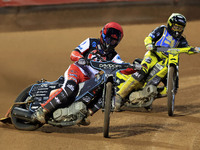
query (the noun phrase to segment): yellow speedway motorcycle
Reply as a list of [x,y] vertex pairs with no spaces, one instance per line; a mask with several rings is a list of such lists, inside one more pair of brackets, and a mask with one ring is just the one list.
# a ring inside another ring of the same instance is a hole
[[[173,117],[174,113],[175,101],[175,96],[177,92],[179,85],[179,55],[182,53],[194,54],[195,53],[200,53],[200,48],[198,47],[199,50],[197,50],[189,48],[172,48],[160,47],[156,47],[157,51],[160,52],[168,53],[168,58],[160,61],[150,70],[148,75],[144,82],[144,86],[140,89],[133,91],[126,97],[125,101],[126,101],[124,105],[128,107],[138,108],[142,107],[150,111],[152,110],[152,104],[154,100],[159,98],[166,97],[167,97],[167,101],[168,115]],[[118,90],[129,77],[131,75],[125,75],[119,72],[117,74],[117,81],[118,85],[117,86]],[[141,59],[137,59],[136,58],[135,63],[141,63]]]

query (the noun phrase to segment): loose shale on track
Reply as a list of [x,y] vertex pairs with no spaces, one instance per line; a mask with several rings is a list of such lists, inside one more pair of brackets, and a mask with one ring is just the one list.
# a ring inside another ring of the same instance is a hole
[[[167,103],[166,98],[159,99],[153,102],[153,112],[147,112],[143,109],[124,108],[125,111],[118,113],[113,113],[111,116],[110,135],[111,137],[107,139],[103,138],[103,115],[101,111],[97,112],[94,116],[90,117],[91,125],[86,127],[81,127],[75,126],[71,127],[59,128],[46,125],[36,131],[30,132],[16,130],[12,125],[7,125],[0,123],[0,150],[10,150],[14,149],[19,150],[37,150],[41,149],[46,150],[64,150],[68,149],[75,150],[85,150],[102,149],[111,150],[115,149],[126,150],[132,149],[147,150],[199,150],[200,136],[200,55],[190,55],[182,54],[180,61],[180,84],[178,93],[176,97],[175,112],[175,116],[170,118],[167,114]],[[72,63],[69,58],[70,52],[84,40],[88,37],[98,37],[102,26],[93,26],[91,27],[75,27],[58,29],[38,30],[33,30],[6,32],[0,32],[0,112],[0,116],[3,117],[18,95],[24,88],[42,78],[52,81],[56,80],[68,67]],[[131,62],[138,57],[142,58],[146,51],[143,42],[144,38],[156,27],[160,25],[160,24],[142,24],[138,25],[130,24],[129,25],[123,24],[124,33],[125,35],[121,43],[116,49],[124,61]],[[187,27],[185,33],[187,39],[192,46],[200,46],[200,21],[188,21]]]

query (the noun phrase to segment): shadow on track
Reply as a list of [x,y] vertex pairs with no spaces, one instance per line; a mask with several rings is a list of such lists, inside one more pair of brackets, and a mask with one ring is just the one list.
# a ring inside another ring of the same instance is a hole
[[[174,124],[169,124],[167,128],[165,125],[166,124],[128,124],[130,125],[115,126],[111,126],[110,129],[110,138],[115,139],[129,137],[143,134],[151,132],[157,132],[157,131],[162,129],[163,130],[174,131],[169,128],[173,126],[178,126]],[[73,134],[93,134],[91,135],[96,134],[103,133],[103,127],[79,127],[75,126],[71,127],[66,127],[60,128],[49,126],[44,126],[37,131],[39,131],[47,133],[54,133]]]

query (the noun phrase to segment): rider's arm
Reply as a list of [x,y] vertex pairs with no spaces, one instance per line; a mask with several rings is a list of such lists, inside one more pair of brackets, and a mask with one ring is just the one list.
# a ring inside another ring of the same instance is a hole
[[147,36],[144,41],[145,45],[145,46],[148,51],[153,50],[153,46],[152,37],[148,36]]
[[88,38],[84,41],[71,52],[70,59],[73,61],[77,61],[81,58],[84,59],[84,58],[83,54],[89,49],[90,43],[90,38]]
[[153,46],[158,39],[160,39],[160,38],[162,35],[164,31],[164,28],[167,28],[163,25],[159,27],[158,27],[151,32],[145,39],[144,42],[145,46],[148,51],[151,50],[153,50]]
[[194,54],[198,52],[199,52],[199,51],[198,47],[189,46],[189,45],[185,37],[182,36],[180,39],[180,41],[178,47],[178,48],[182,48],[182,51],[184,51],[188,54],[191,55],[189,54]]
[[77,50],[73,50],[71,53],[70,58],[72,61],[77,61],[81,58],[84,58],[82,54]]

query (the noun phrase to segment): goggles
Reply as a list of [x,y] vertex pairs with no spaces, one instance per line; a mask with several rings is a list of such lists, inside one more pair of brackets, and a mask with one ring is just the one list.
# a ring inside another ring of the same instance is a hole
[[175,23],[172,27],[172,30],[176,32],[183,32],[184,28],[184,26],[176,24]]
[[113,28],[111,28],[107,29],[107,34],[105,35],[103,31],[104,27],[102,30],[102,35],[103,39],[107,45],[115,46],[120,42],[121,38],[121,32]]
[[113,38],[106,37],[105,40],[106,43],[112,46],[116,45],[117,43],[118,45],[118,40]]

